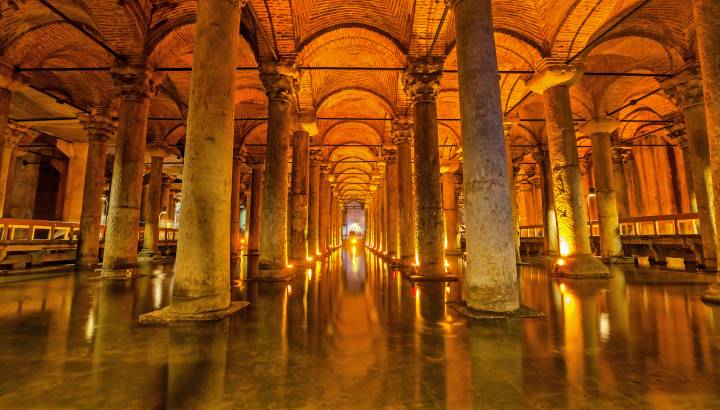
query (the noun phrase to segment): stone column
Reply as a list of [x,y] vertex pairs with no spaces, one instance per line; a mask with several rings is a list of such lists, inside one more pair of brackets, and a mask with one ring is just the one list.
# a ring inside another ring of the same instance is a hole
[[694,188],[694,181],[692,173],[692,163],[689,151],[689,146],[684,124],[683,122],[673,127],[669,135],[670,138],[675,141],[681,153],[684,172],[685,186],[688,195],[689,209],[684,212],[697,213],[697,203]]
[[459,252],[458,237],[458,224],[459,218],[455,193],[455,187],[456,179],[454,174],[459,166],[459,162],[454,162],[441,165],[442,176],[441,177],[444,220],[445,226],[445,230],[446,252],[449,254]]
[[244,157],[240,149],[236,147],[233,151],[232,174],[231,203],[230,230],[230,255],[231,261],[235,261],[240,258],[241,240],[241,235],[240,222],[242,198],[241,198],[244,187],[242,183],[242,169]]
[[6,176],[6,194],[4,208],[4,216],[8,218],[27,219],[33,219],[39,172],[39,166],[40,156],[34,153],[26,151],[21,147],[30,143],[37,137],[38,133],[26,126],[14,123],[8,125],[5,134],[5,144],[8,149],[7,161],[9,165]]
[[490,0],[453,0],[456,23],[457,50],[460,92],[461,127],[463,137],[463,176],[465,211],[467,262],[462,294],[469,308],[498,312],[510,312],[519,309],[519,299],[514,244],[509,180],[500,97],[497,62]]
[[414,163],[416,189],[415,193],[416,215],[416,243],[421,275],[444,275],[444,242],[441,187],[439,182],[440,174],[436,96],[443,65],[438,61],[425,62],[411,61],[404,80],[405,90],[411,100],[414,116],[414,140],[415,144]]
[[290,216],[289,260],[296,266],[306,265],[308,254],[308,243],[306,233],[308,229],[309,175],[309,134],[305,131],[296,131],[293,136],[292,169],[290,207]]
[[[700,59],[705,101],[705,107],[708,138],[710,142],[711,152],[710,151],[715,204],[715,213],[720,212],[720,182],[720,23],[720,4],[715,0],[693,0],[693,11],[698,50]],[[720,282],[716,282],[703,294],[703,300],[707,302],[720,303]],[[698,201],[698,208],[700,208],[700,199],[697,191]],[[690,133],[688,129],[688,137],[690,140]]]
[[171,178],[163,180],[161,187],[161,214],[160,223],[161,227],[167,227],[168,222],[170,217],[170,212],[172,199],[171,196],[171,187],[172,183]]
[[9,114],[12,96],[12,92],[20,86],[17,75],[10,66],[0,65],[0,155],[0,193],[0,218],[3,214],[7,185],[8,172],[10,167],[12,144],[6,142],[9,138],[8,128]]
[[[700,225],[700,232],[703,251],[703,263],[706,270],[713,271],[717,268],[717,247],[716,218],[713,185],[712,163],[709,142],[703,87],[697,67],[691,63],[683,68],[676,76],[662,83],[665,92],[677,105],[683,114],[687,134],[691,171]],[[717,158],[720,162],[720,153]]]
[[83,196],[76,260],[76,267],[93,267],[97,265],[99,260],[100,234],[100,229],[102,213],[102,197],[106,181],[105,176],[108,142],[115,134],[117,124],[107,117],[102,115],[80,115],[80,122],[87,134],[89,142],[85,170]]
[[398,171],[399,193],[398,203],[399,219],[399,253],[398,257],[403,265],[408,266],[415,262],[415,234],[412,166],[412,133],[413,125],[405,116],[398,116],[393,123],[393,144],[397,145],[398,153]]
[[580,170],[569,87],[581,74],[576,68],[552,61],[544,60],[537,66],[537,74],[526,84],[532,91],[543,94],[549,150],[559,234],[560,253],[563,257],[563,263],[558,265],[559,273],[569,277],[584,278],[609,278],[609,270],[597,259],[592,254],[587,216],[587,210]]
[[230,287],[230,232],[229,228],[234,128],[235,65],[237,60],[237,45],[241,11],[239,1],[210,0],[198,2],[197,25],[188,114],[185,159],[183,169],[183,210],[180,216],[181,234],[178,241],[174,280],[171,300],[168,308],[140,316],[140,322],[185,320],[192,321],[217,320],[230,314],[247,305],[247,302],[231,302]]
[[614,147],[612,153],[613,177],[615,188],[617,209],[619,218],[626,218],[630,216],[628,195],[627,180],[625,174],[625,163],[627,162],[629,154],[629,150],[619,147]]
[[320,196],[320,222],[319,233],[320,249],[323,254],[327,253],[331,246],[330,216],[331,210],[331,201],[332,195],[331,184],[334,179],[334,175],[330,174],[326,164],[322,169],[321,167],[322,181]]
[[621,237],[614,182],[612,158],[612,146],[611,135],[617,128],[619,124],[616,120],[604,119],[597,119],[585,122],[578,132],[591,137],[594,178],[595,176],[598,221],[600,230],[600,255],[604,258],[617,258],[623,256]]
[[101,276],[106,279],[127,279],[131,277],[136,266],[138,250],[140,209],[141,200],[148,115],[151,95],[155,88],[150,76],[151,72],[146,67],[122,66],[113,69],[112,74],[121,99],[112,181]]
[[72,222],[79,222],[81,218],[85,173],[89,148],[88,143],[78,141],[70,143],[59,139],[55,145],[68,157],[69,162],[65,179],[65,185],[62,212],[63,221]]
[[17,157],[22,152],[17,148],[21,141],[25,136],[28,129],[27,127],[18,126],[17,124],[7,124],[4,132],[2,136],[2,158],[0,161],[0,187],[0,195],[3,195],[0,199],[0,214],[5,217],[13,217],[12,213],[9,213],[11,191],[12,186],[10,177],[11,173],[15,166]]
[[322,152],[319,146],[312,146],[310,151],[309,174],[309,187],[308,210],[308,254],[312,257],[320,256],[320,244],[319,240],[321,184],[322,184],[320,166],[321,168]]
[[159,236],[161,204],[162,199],[161,195],[164,158],[176,152],[167,145],[167,142],[163,141],[150,145],[146,151],[151,160],[146,199],[147,203],[144,209],[144,218],[143,247],[139,256],[145,260],[150,260],[161,255],[158,248]]
[[396,259],[399,257],[399,233],[400,229],[399,206],[399,177],[397,147],[392,145],[388,145],[384,147],[384,157],[386,164],[386,182],[387,234],[387,250],[389,258]]
[[554,196],[554,192],[552,184],[552,173],[547,146],[542,146],[535,159],[540,165],[542,173],[542,204],[544,232],[544,244],[545,254],[549,256],[559,256],[559,250],[558,232]]
[[268,121],[266,167],[266,172],[263,192],[261,241],[259,265],[261,278],[280,277],[287,264],[288,170],[289,140],[291,136],[294,110],[293,93],[296,87],[296,73],[293,68],[282,64],[263,63],[261,76],[268,96]]
[[260,248],[260,236],[262,221],[262,202],[264,182],[264,172],[265,166],[264,161],[255,160],[248,163],[252,170],[251,195],[250,210],[248,220],[248,255],[258,255]]
[[519,171],[519,167],[516,168],[513,162],[511,146],[511,138],[510,131],[513,125],[514,124],[507,122],[509,123],[504,123],[504,135],[506,155],[509,179],[510,195],[510,202],[513,225],[513,234],[515,255],[516,263],[521,263],[522,261],[520,250],[520,214],[518,205],[517,194],[518,188],[516,184],[516,175]]

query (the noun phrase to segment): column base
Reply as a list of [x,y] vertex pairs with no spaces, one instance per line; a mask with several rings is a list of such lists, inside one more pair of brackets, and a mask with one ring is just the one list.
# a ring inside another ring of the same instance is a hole
[[145,262],[157,260],[162,258],[162,256],[159,251],[149,250],[142,249],[138,254],[138,261],[142,261]]
[[213,311],[192,313],[175,311],[171,306],[158,310],[144,314],[139,316],[139,324],[151,326],[151,325],[160,326],[167,325],[171,323],[186,322],[197,322],[218,321],[236,313],[241,310],[247,307],[250,303],[246,301],[232,302],[227,308]]
[[720,304],[720,282],[714,282],[709,288],[705,290],[701,298],[703,302],[707,303],[716,304]]
[[247,281],[256,282],[285,282],[294,279],[294,274],[291,268],[280,268],[276,266],[269,264],[264,264],[260,263],[258,271],[258,275],[248,278]]
[[516,310],[508,312],[498,312],[479,310],[471,308],[463,301],[451,301],[446,304],[452,309],[461,315],[479,320],[491,321],[518,318],[523,318],[536,319],[546,317],[543,313],[522,305]]
[[577,256],[561,257],[556,260],[553,267],[553,275],[574,279],[607,279],[612,277],[607,267],[598,259],[591,255],[575,255]]
[[135,266],[124,268],[103,268],[99,269],[101,279],[116,280],[129,280],[136,277],[143,276],[138,274]]
[[456,282],[459,280],[458,276],[448,274],[436,275],[424,275],[418,274],[414,272],[408,272],[404,275],[407,280],[411,282]]

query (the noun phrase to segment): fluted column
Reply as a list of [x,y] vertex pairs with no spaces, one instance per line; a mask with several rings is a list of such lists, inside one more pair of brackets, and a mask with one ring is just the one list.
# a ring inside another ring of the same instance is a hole
[[397,147],[392,145],[386,145],[384,148],[384,157],[386,164],[386,200],[387,216],[386,220],[387,228],[387,251],[390,258],[399,258],[399,233],[400,229],[399,206],[399,177]]
[[165,141],[153,143],[146,151],[151,160],[146,199],[146,205],[144,208],[144,218],[143,247],[140,253],[139,257],[145,260],[152,259],[160,255],[158,245],[159,239],[160,217],[162,196],[161,196],[164,158],[174,153],[177,154],[178,152],[170,148]]
[[[706,270],[713,271],[717,268],[717,247],[716,214],[713,187],[713,175],[708,131],[706,119],[704,91],[697,66],[691,63],[683,68],[676,76],[662,84],[665,92],[672,98],[683,114],[687,135],[691,169],[700,225],[700,232],[703,251],[703,262]],[[720,155],[716,158],[720,160]]]
[[608,268],[592,255],[586,205],[580,169],[570,96],[569,87],[581,74],[576,67],[569,66],[549,60],[545,60],[537,66],[537,73],[527,84],[532,91],[543,94],[549,150],[559,234],[560,253],[564,257],[562,265],[558,265],[559,272],[567,276],[579,278],[601,278],[610,276]]
[[144,169],[144,158],[150,97],[155,88],[149,68],[144,67],[122,66],[114,68],[112,72],[121,100],[109,207],[101,276],[106,279],[127,279],[131,277],[136,266],[138,250],[140,209],[142,193],[142,177]]
[[415,148],[414,152],[416,224],[416,244],[421,275],[444,275],[444,242],[442,206],[442,197],[440,185],[440,165],[438,143],[438,131],[436,99],[442,68],[441,62],[437,61],[426,62],[412,61],[404,79],[405,90],[411,100],[414,117],[414,138]]
[[262,209],[264,181],[264,175],[265,165],[264,160],[259,160],[255,159],[248,162],[252,170],[251,195],[250,210],[248,220],[248,255],[259,255],[260,245],[260,235],[262,223]]
[[80,122],[87,134],[89,142],[86,162],[81,216],[76,259],[76,267],[92,267],[97,265],[99,261],[100,235],[100,229],[102,213],[102,197],[106,181],[105,176],[108,142],[115,134],[117,123],[106,116],[100,115],[80,115]]
[[308,254],[308,243],[306,234],[308,229],[309,181],[309,134],[305,131],[296,131],[293,136],[290,209],[290,219],[289,258],[292,264],[296,266],[305,265]]
[[233,152],[232,175],[231,204],[230,231],[230,255],[231,261],[236,261],[240,256],[241,243],[240,214],[242,199],[242,193],[244,189],[242,182],[242,173],[243,163],[245,159],[243,154],[237,146]]
[[616,120],[602,119],[596,119],[584,123],[579,131],[585,135],[591,137],[594,178],[596,185],[597,213],[600,232],[600,255],[604,258],[615,258],[624,256],[622,246],[613,172],[611,135],[617,128],[619,124]]
[[318,146],[311,146],[310,152],[309,169],[309,187],[308,210],[308,254],[312,257],[317,257],[320,253],[319,231],[320,223],[320,196],[322,180],[321,179],[321,170],[322,152]]
[[240,5],[238,1],[218,0],[198,1],[197,25],[188,115],[185,157],[183,169],[183,208],[180,218],[181,234],[178,241],[174,280],[170,305],[165,309],[141,316],[140,321],[216,320],[226,316],[247,305],[246,302],[230,302],[230,231],[228,224],[230,217],[230,197],[232,189],[232,162],[234,138],[234,102],[238,33],[240,22]]
[[399,194],[398,202],[399,220],[399,258],[403,265],[409,265],[415,262],[415,255],[416,251],[415,242],[415,233],[413,187],[412,164],[412,132],[413,126],[407,117],[398,116],[393,123],[393,144],[397,145],[398,155],[398,172]]
[[259,267],[259,276],[266,279],[280,277],[287,264],[288,208],[288,162],[289,144],[292,132],[294,108],[293,93],[296,87],[296,73],[290,63],[263,63],[261,77],[268,96],[268,120],[266,168],[262,208],[262,222]]

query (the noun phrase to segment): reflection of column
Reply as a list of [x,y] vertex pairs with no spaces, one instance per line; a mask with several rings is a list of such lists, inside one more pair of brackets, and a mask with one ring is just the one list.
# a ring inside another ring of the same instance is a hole
[[264,181],[264,170],[265,166],[264,162],[255,160],[248,163],[252,169],[251,196],[250,211],[248,219],[248,255],[258,255],[260,247],[260,235],[262,220],[262,213],[261,209]]
[[612,153],[613,175],[616,197],[616,202],[618,210],[618,214],[619,218],[626,218],[630,216],[628,196],[627,181],[625,173],[625,164],[627,161],[629,154],[627,150],[619,147],[615,147]]
[[114,135],[117,124],[107,117],[99,115],[84,115],[79,118],[81,124],[88,134],[89,143],[85,171],[82,208],[76,262],[76,266],[93,266],[97,264],[99,259],[100,231],[102,212],[102,197],[106,181],[105,176],[108,141]]
[[503,128],[495,42],[493,31],[491,4],[490,0],[472,1],[453,1],[456,23],[457,51],[460,92],[461,128],[463,137],[463,177],[465,212],[467,263],[463,292],[463,296],[468,306],[475,309],[502,312],[514,311],[519,308],[518,283],[513,238],[509,179]]
[[[716,201],[720,201],[720,73],[720,27],[720,4],[715,0],[693,0],[693,10],[695,29],[697,36],[697,46],[700,57],[702,75],[706,104],[705,103],[708,137],[713,148],[711,155],[712,179],[714,183],[714,197]],[[720,282],[716,282],[703,296],[703,300],[713,302],[720,302]],[[715,212],[720,211],[720,205],[715,204]]]
[[555,256],[559,255],[558,229],[557,224],[552,177],[552,170],[549,158],[549,154],[546,146],[542,146],[541,151],[537,159],[541,166],[542,174],[542,203],[544,231],[544,246],[546,255],[551,256]]
[[322,159],[322,151],[316,146],[312,146],[310,152],[309,175],[308,221],[308,254],[313,257],[319,254],[320,250],[319,235],[320,204],[321,178],[320,168]]
[[147,152],[151,160],[146,199],[147,203],[144,209],[144,222],[143,246],[140,256],[146,259],[151,259],[159,254],[159,247],[158,249],[160,223],[162,178],[162,174],[164,158],[170,155],[173,152],[164,140],[163,142],[155,143],[148,147]]
[[613,173],[611,133],[618,127],[618,121],[603,119],[597,119],[586,122],[579,131],[591,137],[593,165],[597,196],[597,213],[600,231],[600,253],[602,257],[607,258],[619,257],[623,256],[618,213],[617,207]]
[[440,168],[438,144],[438,130],[436,96],[439,86],[442,64],[438,62],[424,62],[416,61],[411,63],[404,81],[405,89],[412,102],[414,118],[414,138],[415,148],[414,152],[416,225],[416,243],[421,275],[438,275],[444,273],[444,252],[442,202],[439,180],[440,176]]
[[537,74],[528,82],[528,86],[532,91],[543,94],[544,100],[549,152],[552,171],[556,210],[559,232],[560,254],[567,257],[564,265],[560,268],[564,274],[581,278],[609,276],[609,270],[592,255],[583,186],[579,165],[569,87],[580,75],[576,68],[546,60],[537,67]]
[[412,123],[405,117],[400,116],[393,122],[393,131],[394,137],[393,142],[398,148],[398,171],[399,193],[398,203],[399,219],[399,257],[403,265],[409,265],[415,262],[415,235],[412,173]]
[[288,173],[289,169],[288,162],[289,140],[291,133],[293,106],[293,92],[296,86],[296,73],[291,67],[272,63],[264,63],[262,69],[262,78],[268,97],[268,119],[266,169],[262,201],[262,223],[259,266],[261,270],[259,276],[268,277],[278,276],[287,265]]
[[306,232],[308,228],[309,153],[309,134],[305,131],[296,131],[293,136],[290,209],[290,225],[289,230],[290,234],[288,246],[289,256],[289,260],[296,266],[302,265],[306,264],[306,259],[308,255],[308,250]]
[[112,176],[110,203],[107,219],[103,260],[102,278],[111,279],[128,279],[137,263],[137,255],[142,183],[147,125],[150,99],[154,86],[150,78],[150,72],[146,67],[123,66],[114,69],[112,73],[121,98],[114,164]]
[[703,251],[703,263],[707,270],[714,270],[717,266],[717,239],[712,174],[709,141],[705,110],[703,86],[696,66],[691,64],[687,66],[673,78],[663,83],[663,87],[665,91],[682,111],[686,128],[693,182],[700,224],[700,232]]

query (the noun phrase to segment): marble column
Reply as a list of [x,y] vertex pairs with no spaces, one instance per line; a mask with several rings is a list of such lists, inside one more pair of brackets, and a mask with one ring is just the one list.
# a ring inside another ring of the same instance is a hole
[[320,213],[321,171],[322,152],[319,146],[311,146],[310,152],[309,171],[309,187],[308,210],[308,253],[310,257],[315,257],[320,255],[319,231],[320,223]]
[[431,276],[444,274],[444,227],[442,211],[442,198],[440,182],[440,162],[438,144],[438,130],[436,97],[443,64],[438,61],[411,61],[404,80],[405,91],[411,99],[414,121],[414,151],[416,226],[415,237],[420,271],[420,275]]
[[625,218],[630,217],[628,194],[627,181],[625,173],[625,163],[627,162],[629,154],[629,150],[619,147],[615,147],[612,151],[613,179],[615,188],[617,209],[619,218]]
[[67,173],[65,179],[64,195],[62,209],[62,220],[68,222],[79,222],[82,214],[82,206],[85,174],[89,144],[85,142],[76,141],[71,143],[62,140],[58,140],[55,146],[59,149],[68,157],[69,161],[67,168]]
[[296,266],[301,266],[307,264],[308,250],[308,239],[306,234],[308,229],[309,183],[309,135],[307,131],[296,131],[293,136],[290,209],[290,219],[289,258],[290,262]]
[[164,158],[176,152],[167,145],[167,142],[163,141],[154,143],[147,148],[146,152],[151,161],[150,166],[146,199],[147,202],[144,208],[144,218],[143,246],[139,256],[143,260],[152,260],[160,255],[159,246],[159,238],[160,218],[162,195],[161,197]]
[[388,256],[392,259],[397,259],[399,256],[399,233],[400,229],[399,206],[399,177],[397,147],[392,145],[388,145],[384,147],[384,157],[386,164],[386,201],[387,215],[386,219],[387,229],[387,248]]
[[511,138],[510,131],[513,125],[512,123],[504,123],[504,138],[509,179],[510,195],[510,202],[513,225],[513,234],[515,255],[516,263],[521,263],[522,261],[520,250],[520,215],[517,198],[518,196],[518,188],[516,184],[516,176],[519,171],[519,166],[517,169],[513,162],[511,146]]
[[115,134],[117,123],[103,115],[80,115],[80,122],[87,134],[89,142],[85,169],[82,208],[76,258],[76,267],[94,267],[99,263],[100,229],[102,213],[102,197],[106,181],[105,177],[108,142]]
[[151,72],[147,67],[131,66],[114,67],[112,73],[120,98],[120,106],[112,180],[101,276],[106,279],[129,279],[132,275],[137,263],[139,232],[140,209],[142,193],[142,177],[145,166],[144,161],[148,116],[151,96],[154,92],[155,85],[151,78]]
[[[713,271],[717,269],[717,247],[716,214],[713,187],[713,176],[711,156],[705,108],[704,90],[697,66],[692,63],[682,68],[676,76],[662,83],[664,91],[682,111],[687,134],[691,171],[700,225],[700,232],[703,251],[703,264],[708,271]],[[720,155],[716,158],[720,161]]]
[[458,241],[458,232],[459,218],[455,189],[456,179],[454,174],[460,164],[457,161],[441,165],[442,174],[441,179],[442,189],[443,209],[445,228],[445,239],[446,243],[445,247],[448,254],[458,253],[459,249]]
[[262,78],[268,97],[268,119],[266,169],[262,202],[262,222],[259,267],[259,277],[265,279],[284,276],[282,272],[287,267],[288,199],[288,160],[289,146],[292,130],[294,108],[293,93],[296,87],[296,72],[290,63],[264,63],[262,65]]
[[[693,0],[693,11],[698,53],[699,53],[705,101],[705,107],[708,137],[711,150],[710,154],[712,171],[713,189],[715,202],[716,221],[720,210],[720,188],[720,23],[720,3],[715,0]],[[707,302],[720,303],[720,282],[716,282],[703,294],[703,300]],[[698,209],[700,206],[698,197]]]
[[232,176],[231,203],[230,230],[230,255],[231,261],[236,261],[240,256],[241,245],[242,241],[241,238],[240,219],[241,215],[242,193],[244,189],[242,182],[242,171],[244,159],[244,155],[238,147],[235,147],[233,151]]
[[397,145],[398,157],[398,171],[399,193],[398,203],[399,219],[399,253],[398,257],[403,265],[408,266],[415,262],[416,247],[415,246],[415,234],[412,164],[412,133],[413,125],[406,116],[397,116],[393,124],[393,144]]
[[463,287],[463,297],[468,307],[479,310],[499,312],[512,312],[519,308],[518,276],[515,258],[509,177],[503,125],[491,4],[490,0],[454,0],[453,4],[456,23],[457,51],[460,91],[461,129],[463,137],[463,176],[465,213],[467,262]]
[[234,138],[234,102],[238,33],[240,22],[241,4],[237,1],[210,0],[199,2],[192,77],[190,89],[185,156],[183,171],[183,210],[180,216],[181,234],[178,241],[174,280],[170,304],[167,308],[141,316],[140,322],[185,320],[194,321],[218,320],[246,306],[248,302],[231,302],[230,287],[231,268],[230,263],[230,197],[232,189],[232,162]]
[[330,174],[327,168],[327,165],[321,165],[321,181],[319,207],[320,216],[319,223],[319,229],[318,233],[319,239],[320,252],[324,254],[330,249],[330,226],[329,222],[330,212],[330,203],[331,197],[330,184],[333,179],[334,181],[334,176]]
[[608,268],[592,255],[586,203],[580,170],[569,87],[581,74],[576,67],[569,66],[550,60],[544,60],[536,67],[537,73],[527,84],[532,91],[543,94],[547,133],[559,236],[560,253],[563,257],[562,263],[558,264],[558,273],[569,277],[582,278],[606,278],[610,276]]
[[559,246],[557,222],[554,198],[554,192],[552,184],[552,171],[547,146],[542,146],[539,153],[537,155],[536,159],[540,166],[542,173],[541,177],[542,185],[542,204],[544,232],[544,245],[545,255],[554,257],[559,255]]
[[618,121],[607,119],[596,119],[585,122],[578,131],[591,138],[593,165],[596,192],[598,221],[600,232],[600,256],[604,258],[615,258],[622,257],[623,253],[614,181],[612,158],[612,134],[619,125]]
[[250,210],[248,220],[248,255],[259,255],[260,245],[260,236],[262,221],[262,202],[264,183],[264,172],[265,166],[264,161],[255,160],[248,162],[252,170],[251,195]]

